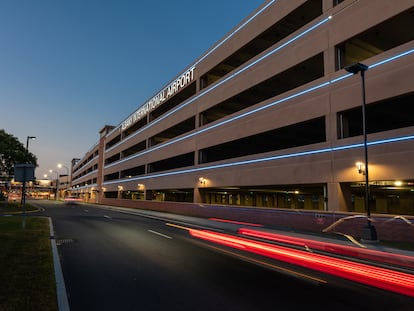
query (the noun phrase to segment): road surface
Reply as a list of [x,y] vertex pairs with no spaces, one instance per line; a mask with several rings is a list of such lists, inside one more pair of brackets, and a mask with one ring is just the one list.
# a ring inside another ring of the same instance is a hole
[[299,269],[297,273],[291,273],[292,269],[289,265],[267,264],[256,257],[246,255],[201,241],[189,235],[185,222],[164,220],[129,214],[85,204],[69,205],[46,201],[37,203],[46,209],[38,214],[52,217],[70,308],[72,311],[83,310],[143,310],[147,311],[154,310],[184,311],[189,310],[250,310],[350,310],[414,310],[413,301],[405,297],[329,277],[318,275],[311,276]]

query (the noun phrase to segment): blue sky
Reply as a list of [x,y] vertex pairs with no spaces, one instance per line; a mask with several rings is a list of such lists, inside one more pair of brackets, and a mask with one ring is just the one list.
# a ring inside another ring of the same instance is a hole
[[191,0],[167,1],[113,0],[0,0],[0,128],[17,138],[25,145],[27,136],[36,136],[36,140],[29,141],[29,150],[38,157],[37,178],[41,178],[52,169],[64,174],[66,170],[57,168],[58,162],[70,168],[71,158],[82,157],[99,139],[98,131],[106,124],[118,125],[141,105],[160,90],[264,2],[263,0],[213,0],[202,2]]

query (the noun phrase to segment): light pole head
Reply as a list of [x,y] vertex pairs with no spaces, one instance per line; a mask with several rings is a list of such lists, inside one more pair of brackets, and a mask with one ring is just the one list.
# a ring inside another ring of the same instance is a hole
[[29,151],[28,152],[29,142],[30,139],[34,139],[37,137],[33,136],[27,136],[26,145],[25,156],[25,160],[26,164],[28,161]]
[[66,166],[60,163],[56,165],[58,166],[56,167],[61,168],[65,168],[68,172],[69,170],[70,169]]
[[359,72],[364,72],[370,68],[366,65],[361,63],[355,63],[345,67],[344,69],[350,73],[355,74],[357,74]]

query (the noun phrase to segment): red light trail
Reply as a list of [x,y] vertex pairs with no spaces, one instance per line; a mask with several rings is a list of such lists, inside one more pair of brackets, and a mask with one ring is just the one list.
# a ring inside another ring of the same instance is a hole
[[189,233],[194,237],[217,243],[245,251],[257,254],[292,264],[340,277],[353,281],[375,287],[412,297],[414,297],[414,275],[383,268],[377,267],[342,259],[334,258],[328,256],[271,244],[262,242],[255,241],[226,234],[205,230],[189,229]]
[[299,246],[306,248],[325,251],[335,253],[341,255],[351,256],[356,258],[365,259],[376,261],[389,264],[393,264],[407,267],[414,268],[414,257],[410,256],[380,251],[369,249],[343,245],[332,243],[319,241],[297,237],[288,236],[271,232],[260,231],[258,230],[246,228],[241,228],[237,231],[240,234],[274,241]]

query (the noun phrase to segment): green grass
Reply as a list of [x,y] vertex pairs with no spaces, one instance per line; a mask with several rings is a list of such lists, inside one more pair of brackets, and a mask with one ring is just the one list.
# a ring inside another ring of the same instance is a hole
[[[23,209],[20,203],[0,201],[0,216],[1,214],[14,213],[22,213],[23,211]],[[37,209],[29,204],[26,203],[26,211],[28,212],[32,211],[37,210]]]
[[[58,310],[56,295],[56,287],[50,238],[49,220],[47,218],[35,217],[26,217],[26,225],[24,229],[22,227],[22,217],[18,216],[12,216],[10,217],[0,217],[0,311],[13,311],[17,310],[22,311],[30,310],[39,311]],[[3,206],[0,204],[0,213],[3,213]]]

